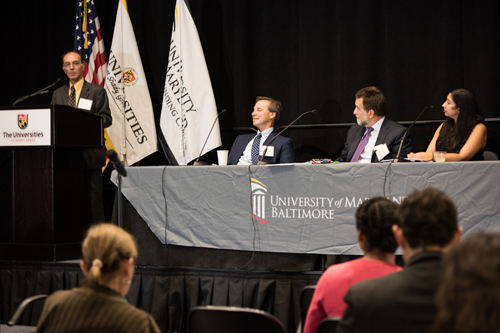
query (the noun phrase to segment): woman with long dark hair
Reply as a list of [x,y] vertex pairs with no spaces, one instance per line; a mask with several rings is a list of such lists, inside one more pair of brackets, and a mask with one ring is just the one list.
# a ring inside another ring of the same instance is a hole
[[487,138],[487,131],[486,127],[483,123],[484,116],[477,106],[474,95],[467,89],[460,88],[454,90],[448,94],[446,101],[442,104],[444,113],[447,118],[445,122],[437,129],[431,142],[428,147],[426,152],[412,153],[408,154],[409,158],[424,160],[428,161],[433,159],[434,152],[439,151],[446,151],[445,161],[465,161],[482,159],[482,150],[486,146]]

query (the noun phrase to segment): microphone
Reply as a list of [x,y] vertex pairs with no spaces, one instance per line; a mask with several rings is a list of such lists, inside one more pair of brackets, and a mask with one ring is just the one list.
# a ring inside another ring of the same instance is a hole
[[198,157],[194,163],[192,164],[195,166],[209,165],[210,164],[202,161],[200,161],[200,160],[203,150],[205,147],[206,143],[207,143],[211,133],[221,113],[227,112],[227,109],[224,109],[218,113],[212,126],[204,144],[200,152]]
[[48,89],[52,87],[60,81],[60,78],[58,78],[54,83],[36,92],[29,95],[24,96],[16,100],[12,105],[13,106],[24,100],[34,96],[43,94],[48,93]]
[[115,169],[120,176],[127,177],[127,173],[122,163],[119,159],[117,154],[115,150],[111,149],[110,148],[107,152],[107,156],[112,163]]
[[401,150],[406,136],[407,134],[416,122],[428,108],[434,108],[434,106],[426,106],[421,112],[411,125],[406,131],[401,141],[396,158],[393,161],[393,163],[408,162],[404,157],[400,157]]
[[257,163],[257,165],[262,165],[271,164],[271,162],[267,162],[263,160],[268,149],[268,148],[275,139],[287,129],[291,126],[303,116],[309,113],[315,113],[319,112],[315,109],[313,110],[307,111],[303,113],[298,117],[291,123],[288,125],[275,136],[272,138],[266,146],[260,159]]

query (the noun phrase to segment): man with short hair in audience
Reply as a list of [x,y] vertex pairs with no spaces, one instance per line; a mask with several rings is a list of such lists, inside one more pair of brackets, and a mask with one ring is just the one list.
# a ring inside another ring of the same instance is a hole
[[433,188],[427,188],[421,191],[414,192],[405,199],[398,210],[399,224],[393,226],[394,235],[403,252],[403,257],[406,263],[402,271],[383,277],[362,282],[351,287],[345,298],[347,307],[336,331],[337,333],[350,332],[411,332],[419,333],[428,331],[434,320],[437,312],[435,301],[436,292],[442,277],[442,256],[461,236],[462,228],[458,226],[456,207],[452,200],[443,192]]
[[392,226],[397,220],[396,211],[399,206],[383,197],[377,197],[364,201],[356,210],[356,226],[359,244],[364,254],[362,258],[330,266],[324,273],[319,280],[310,305],[304,328],[304,333],[315,333],[319,324],[324,318],[343,315],[346,305],[343,299],[350,286],[361,281],[386,275],[402,270],[399,266],[395,265],[395,252],[397,245],[392,232]]

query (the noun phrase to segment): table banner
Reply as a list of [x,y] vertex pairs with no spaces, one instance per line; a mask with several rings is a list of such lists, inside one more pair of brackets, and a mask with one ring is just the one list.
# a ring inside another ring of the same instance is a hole
[[[357,164],[338,164],[318,165],[300,164],[257,166],[203,166],[133,167],[127,168],[128,177],[122,179],[122,192],[163,244],[237,250],[294,253],[339,254],[358,255],[363,253],[358,245],[354,216],[357,208],[364,200],[376,196],[384,196],[399,204],[412,191],[430,186],[443,190],[455,201],[459,212],[459,220],[466,233],[485,231],[500,231],[500,162],[448,162],[444,163]],[[112,179],[116,184],[116,172],[112,172]]]

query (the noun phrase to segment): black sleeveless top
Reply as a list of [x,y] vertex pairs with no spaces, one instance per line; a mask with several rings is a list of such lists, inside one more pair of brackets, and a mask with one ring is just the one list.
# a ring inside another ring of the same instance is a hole
[[[468,139],[460,146],[457,149],[449,151],[448,147],[444,147],[443,142],[441,139],[445,136],[443,136],[443,132],[442,130],[446,123],[447,122],[444,122],[442,127],[438,138],[436,142],[436,151],[447,151],[447,153],[459,153],[462,148],[465,144]],[[480,149],[476,154],[475,156],[470,159],[470,161],[483,161],[484,159],[483,152],[484,154],[484,149]]]

